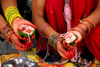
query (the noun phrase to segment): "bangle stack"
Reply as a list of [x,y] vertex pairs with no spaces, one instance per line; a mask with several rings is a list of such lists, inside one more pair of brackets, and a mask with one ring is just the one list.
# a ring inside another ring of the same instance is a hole
[[17,8],[13,6],[11,6],[7,8],[4,13],[6,19],[12,28],[12,23],[15,18],[18,17],[22,18],[22,17],[19,12]]
[[49,37],[48,42],[49,44],[56,49],[57,49],[57,43],[59,40],[59,34],[58,33],[54,33]]
[[[95,24],[90,20],[86,18],[85,18],[81,20],[80,21],[79,25],[75,26],[75,27],[70,29],[69,31],[74,30],[79,32],[84,39],[84,37],[85,35],[90,33],[91,32],[94,27],[95,29]],[[83,30],[85,29],[83,27],[85,26],[87,29]],[[84,25],[84,26],[81,26],[81,24]]]
[[2,28],[1,33],[1,34],[5,40],[11,43],[11,42],[10,38],[13,33],[13,32],[10,26],[9,25],[8,23],[7,25]]
[[[49,44],[56,49],[57,49],[57,45],[56,47],[58,40],[59,42],[59,34],[58,33],[54,33],[49,37],[48,41],[48,45]],[[42,28],[41,33],[41,37],[44,38],[43,34],[43,30],[48,26],[51,26],[49,25],[50,24],[46,25]]]
[[85,18],[81,20],[80,19],[80,23],[86,26],[87,27],[87,31],[86,34],[88,34],[93,30],[91,29],[95,28],[95,24],[90,20],[86,18]]
[[94,22],[93,22],[90,20],[86,18],[82,19],[82,21],[87,21],[91,23],[94,27],[95,29],[95,25]]

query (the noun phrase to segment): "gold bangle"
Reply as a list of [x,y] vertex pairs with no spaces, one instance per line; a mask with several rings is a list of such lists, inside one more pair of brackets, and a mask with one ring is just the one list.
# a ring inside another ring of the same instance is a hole
[[84,21],[87,21],[91,23],[94,27],[95,29],[95,25],[94,22],[93,22],[90,20],[86,18],[81,19]]
[[86,21],[79,20],[81,21],[79,22],[83,24],[87,27],[87,31],[86,34],[89,34],[91,31],[92,30],[90,22]]

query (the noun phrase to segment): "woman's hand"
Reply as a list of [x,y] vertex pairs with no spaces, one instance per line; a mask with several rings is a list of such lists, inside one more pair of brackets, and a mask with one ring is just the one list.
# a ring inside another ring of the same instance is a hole
[[[61,38],[59,40],[62,44],[64,48],[68,49],[72,49],[82,40],[82,36],[81,35],[78,31],[73,30],[69,31],[70,32],[60,34],[59,38]],[[73,42],[73,43],[72,44],[72,42]]]
[[16,49],[20,51],[24,51],[30,49],[31,46],[33,42],[33,40],[29,41],[31,42],[26,42],[26,44],[22,43],[22,41],[13,33],[10,38],[11,42],[12,45],[13,43],[13,45]]
[[10,38],[11,42],[12,45],[13,43],[13,45],[17,50],[21,51],[25,51],[25,44],[21,43],[18,37],[13,33]]
[[72,59],[75,55],[75,49],[65,49],[60,41],[58,41],[57,44],[57,50],[60,55],[61,56],[66,59],[68,60]]
[[13,21],[12,25],[14,33],[21,39],[23,39],[19,34],[17,31],[18,27],[23,24],[24,25],[28,25],[33,27],[33,28],[37,29],[37,27],[30,22],[24,19],[19,18],[15,18]]
[[[21,37],[18,32],[17,30],[19,26],[23,24],[23,25],[27,25],[31,26],[36,29],[38,28],[30,22],[24,19],[19,18],[15,18],[12,24],[13,29],[14,33],[18,36],[17,41],[18,39],[18,38],[23,41],[22,43],[19,41],[18,40],[17,44],[25,44],[25,46],[24,50],[26,50],[30,48],[33,42],[33,40],[35,37],[35,35],[34,35],[29,38]],[[17,48],[16,44],[15,47]],[[20,49],[20,48],[19,47],[19,49]]]
[[75,45],[77,45],[82,39],[82,35],[77,31],[72,30],[70,31],[69,32],[77,36],[77,39],[75,41]]

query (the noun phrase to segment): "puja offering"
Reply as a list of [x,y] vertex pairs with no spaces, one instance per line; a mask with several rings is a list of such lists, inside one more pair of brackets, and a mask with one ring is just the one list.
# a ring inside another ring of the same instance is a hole
[[[66,46],[68,42],[71,46],[75,46],[75,41],[77,38],[77,36],[72,33],[68,32],[66,33],[64,33],[60,34],[60,38],[61,38],[63,42],[64,40],[66,44]],[[79,55],[76,47],[72,48],[74,49],[68,49],[67,47],[66,56],[69,60],[70,59],[71,62],[76,62],[78,58],[78,54]]]
[[71,33],[68,32],[60,35],[61,39],[67,43],[68,43],[72,46],[75,46],[75,41],[77,38],[77,36],[76,36]]
[[37,30],[31,26],[27,25],[20,25],[18,28],[18,33],[22,36],[27,38],[35,34],[35,30]]

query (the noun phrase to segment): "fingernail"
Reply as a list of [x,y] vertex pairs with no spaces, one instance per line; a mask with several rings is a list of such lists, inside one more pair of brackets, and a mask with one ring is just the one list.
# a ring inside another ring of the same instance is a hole
[[77,41],[74,42],[77,43]]
[[25,45],[23,45],[23,48],[25,48]]
[[27,38],[27,42],[29,39],[30,38]]
[[30,38],[34,39],[35,37],[35,35]]
[[22,39],[22,37],[18,37],[21,39]]
[[63,44],[66,44],[65,40],[64,42],[63,40]]
[[23,37],[22,40],[25,40],[27,38]]

